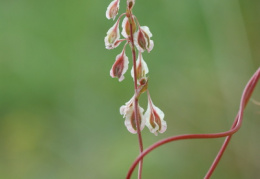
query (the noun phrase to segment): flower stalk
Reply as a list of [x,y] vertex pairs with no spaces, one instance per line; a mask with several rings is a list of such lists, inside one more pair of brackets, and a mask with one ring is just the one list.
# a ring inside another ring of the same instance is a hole
[[[138,114],[138,97],[139,99],[137,81],[136,63],[136,54],[134,46],[133,29],[133,21],[131,11],[130,12],[129,22],[130,28],[130,38],[132,54],[133,62],[134,80],[135,95],[134,104],[134,111],[136,124],[139,124],[140,120]],[[137,130],[139,145],[139,150],[141,154],[143,151],[143,145],[141,133],[140,127],[141,126],[137,125]],[[140,160],[139,164],[138,175],[138,179],[141,179],[142,173],[143,160]]]
[[[140,153],[144,152],[143,151],[143,144],[141,132],[145,125],[150,129],[151,133],[157,134],[157,132],[163,133],[166,129],[166,122],[162,119],[164,118],[164,114],[159,108],[152,104],[149,92],[148,91],[148,79],[146,75],[149,71],[146,63],[143,58],[142,53],[146,51],[149,52],[153,49],[154,43],[152,39],[151,41],[152,34],[147,26],[140,26],[137,18],[133,15],[132,10],[135,4],[135,0],[127,0],[127,5],[126,12],[120,15],[112,27],[108,30],[107,35],[105,38],[105,45],[107,49],[113,49],[118,47],[122,41],[127,41],[121,53],[115,57],[116,59],[110,71],[110,76],[113,78],[118,78],[119,82],[123,81],[125,79],[124,75],[128,68],[129,63],[128,58],[125,53],[125,48],[127,44],[131,47],[133,66],[131,72],[134,82],[134,96],[124,105],[120,107],[120,114],[122,114],[125,119],[125,126],[129,132],[138,135],[139,149]],[[106,17],[109,19],[115,19],[118,13],[120,0],[113,0],[109,5],[106,12]],[[144,116],[144,112],[143,108],[139,104],[139,97],[146,91],[149,97],[147,108]],[[141,179],[142,175],[142,170],[143,162],[141,159],[139,162],[138,179]],[[124,39],[120,39],[120,34],[119,25],[121,17],[125,16],[122,23],[122,30],[121,34],[123,35]],[[136,49],[138,52],[138,60],[136,57]],[[153,129],[150,127],[153,126]]]

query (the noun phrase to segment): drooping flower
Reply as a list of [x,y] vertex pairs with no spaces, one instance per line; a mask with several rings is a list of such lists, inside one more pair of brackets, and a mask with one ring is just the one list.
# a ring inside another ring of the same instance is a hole
[[151,36],[152,38],[152,34],[147,26],[141,26],[135,35],[135,40],[134,38],[135,44],[136,46],[139,51],[144,52],[146,49],[149,53],[153,48],[154,46],[154,44],[153,40],[150,40]]
[[150,132],[156,134],[154,135],[158,135],[158,132],[161,133],[165,132],[167,128],[167,126],[166,121],[162,120],[164,119],[164,113],[159,108],[154,105],[150,97],[149,92],[148,94],[148,108],[144,116],[145,116],[146,122],[146,126],[149,128]]
[[[134,97],[133,97],[124,105],[120,107],[120,114],[124,116],[122,117],[125,118],[125,126],[127,127],[128,131],[134,134],[138,133],[137,132],[137,129],[135,117],[134,106]],[[138,111],[140,131],[143,130],[143,129],[145,125],[145,121],[143,115],[144,109],[139,106],[139,103],[138,106]]]
[[117,47],[120,43],[119,40],[120,42],[119,37],[120,39],[119,23],[120,19],[118,19],[116,23],[108,30],[107,35],[105,38],[105,45],[107,49],[112,49]]
[[135,0],[127,0],[127,6],[130,11],[133,7],[135,3]]
[[[127,38],[129,37],[131,33],[130,31],[130,27],[129,18],[127,17],[125,17],[122,23],[122,30],[121,34],[126,38]],[[136,29],[136,24],[134,20],[132,20],[132,24],[133,34],[135,33]]]
[[128,64],[129,64],[128,58],[125,53],[125,49],[123,49],[121,53],[122,54],[117,55],[116,58],[115,62],[112,67],[110,71],[110,73],[111,77],[115,78],[116,77],[118,78],[120,82],[124,79],[124,75],[128,68]]
[[111,2],[107,8],[106,13],[106,17],[109,19],[113,19],[113,21],[118,13],[119,8],[119,4],[120,0],[115,0]]
[[[136,73],[138,81],[138,83],[140,79],[146,76],[147,73],[149,72],[148,67],[142,56],[142,53],[139,51],[138,57],[136,63]],[[134,70],[132,66],[131,73],[131,75],[134,79]]]

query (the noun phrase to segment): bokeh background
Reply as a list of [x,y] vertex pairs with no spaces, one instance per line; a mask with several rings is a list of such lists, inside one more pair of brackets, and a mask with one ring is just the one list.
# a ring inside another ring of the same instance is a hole
[[[104,38],[108,29],[115,23],[105,18],[105,12],[110,0],[74,0],[0,0],[0,179],[121,179],[125,177],[129,167],[138,154],[138,137],[129,133],[124,126],[124,120],[119,113],[119,108],[133,96],[133,81],[128,70],[125,80],[120,83],[108,75],[117,54],[121,53],[122,45],[115,50],[106,50],[104,46]],[[158,1],[136,0],[134,12],[142,25],[148,25],[152,33],[155,46],[151,53],[144,52],[144,57],[149,67],[149,88],[154,104],[164,111],[168,127],[166,132],[156,137],[145,128],[142,133],[145,148],[162,138],[185,133],[203,133],[224,131],[229,129],[238,111],[240,96],[247,81],[260,65],[260,0],[162,0]],[[206,140],[178,141],[158,148],[145,158],[144,163],[143,178],[182,179],[202,179],[222,144],[223,139]],[[217,179],[253,179],[260,178],[260,106],[250,102],[245,113],[245,118],[241,130],[234,136],[212,178]],[[251,98],[260,101],[260,89],[259,84]],[[124,12],[126,5],[125,0],[121,0],[120,13]],[[140,103],[146,109],[146,98],[143,94]],[[131,58],[129,48],[126,55]],[[132,178],[137,178],[135,172]]]

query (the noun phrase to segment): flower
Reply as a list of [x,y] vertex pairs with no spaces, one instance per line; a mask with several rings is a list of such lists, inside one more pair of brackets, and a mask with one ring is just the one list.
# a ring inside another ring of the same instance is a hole
[[150,97],[149,92],[148,95],[148,108],[144,116],[145,116],[146,121],[146,125],[149,129],[151,133],[154,133],[157,137],[158,133],[158,132],[162,133],[166,131],[167,127],[166,121],[163,120],[164,116],[164,114],[159,108],[154,105]]
[[[137,78],[138,80],[146,76],[147,73],[149,72],[148,67],[142,56],[142,54],[139,50],[138,58],[136,62],[136,72]],[[132,66],[131,73],[131,75],[134,79],[134,69]]]
[[105,38],[105,45],[107,49],[112,49],[117,47],[120,43],[118,43],[120,37],[119,28],[119,18],[116,23],[108,30],[107,35]]
[[[127,38],[129,37],[131,33],[130,31],[130,27],[129,18],[127,17],[125,17],[122,23],[122,30],[121,34],[126,38]],[[133,34],[135,33],[136,29],[136,24],[134,20],[132,20],[132,24]]]
[[135,40],[134,38],[135,44],[136,46],[139,51],[144,52],[146,49],[149,52],[153,49],[154,45],[154,41],[149,39],[153,36],[152,35],[148,27],[146,26],[141,26],[138,31],[135,35]]
[[106,15],[107,18],[110,19],[111,19],[112,17],[113,21],[118,13],[119,8],[119,4],[120,0],[115,0],[111,2],[107,8]]
[[127,0],[127,6],[130,11],[133,7],[135,3],[135,0]]
[[114,78],[116,77],[118,78],[120,82],[124,79],[124,76],[123,76],[126,71],[127,71],[129,62],[128,59],[128,58],[125,53],[125,49],[123,49],[121,54],[117,55],[116,58],[115,62],[112,67],[110,71],[110,76]]
[[[120,114],[124,116],[122,117],[125,118],[125,126],[127,127],[128,131],[134,134],[138,133],[137,132],[137,129],[135,117],[134,108],[134,97],[133,97],[124,105],[120,107]],[[139,119],[140,131],[143,130],[143,129],[145,125],[145,121],[143,115],[143,111],[145,110],[138,105],[138,113]]]

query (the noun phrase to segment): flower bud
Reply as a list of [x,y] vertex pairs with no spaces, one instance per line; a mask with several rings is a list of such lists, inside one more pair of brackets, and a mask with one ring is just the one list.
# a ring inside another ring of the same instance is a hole
[[107,49],[112,49],[117,47],[120,43],[118,43],[119,37],[120,39],[119,24],[119,18],[116,23],[108,30],[107,35],[105,38],[105,45]]
[[141,26],[138,31],[135,35],[135,44],[138,50],[142,52],[144,52],[146,50],[149,52],[153,49],[154,45],[154,41],[149,39],[153,36],[152,35],[148,27],[146,26]]
[[130,11],[133,7],[135,3],[135,0],[127,0],[127,6]]
[[119,4],[120,0],[115,0],[111,2],[107,8],[106,15],[106,17],[109,19],[113,19],[113,21],[118,13],[119,8]]
[[[138,83],[140,79],[146,76],[147,73],[149,72],[148,67],[142,56],[142,54],[139,50],[138,58],[136,62],[136,73],[138,81]],[[131,75],[134,79],[134,71],[132,66]]]
[[[138,133],[137,132],[137,129],[135,117],[134,108],[134,97],[132,97],[126,104],[120,107],[120,113],[125,119],[125,126],[127,127],[128,131],[134,134]],[[140,107],[138,103],[138,114],[140,130],[144,130],[143,129],[145,125],[145,121],[143,115],[143,108]]]
[[124,75],[128,68],[128,64],[129,64],[128,58],[125,54],[125,50],[123,49],[122,53],[116,56],[116,58],[115,62],[112,67],[110,71],[110,76],[114,78],[116,77],[118,78],[120,82],[124,79],[124,78],[123,74]]
[[150,97],[149,92],[148,95],[148,108],[144,116],[145,116],[146,122],[146,126],[149,128],[150,132],[156,134],[154,135],[158,135],[158,132],[162,133],[166,131],[167,127],[166,121],[163,120],[164,116],[164,114],[159,108],[154,105]]
[[[127,38],[131,35],[131,33],[129,19],[128,17],[125,17],[122,23],[122,32],[121,32],[124,37]],[[133,34],[135,33],[136,29],[136,24],[134,20],[132,20],[132,30]]]
[[139,80],[139,82],[140,84],[137,89],[137,96],[139,99],[139,96],[143,93],[147,91],[148,87],[148,78],[145,77]]

